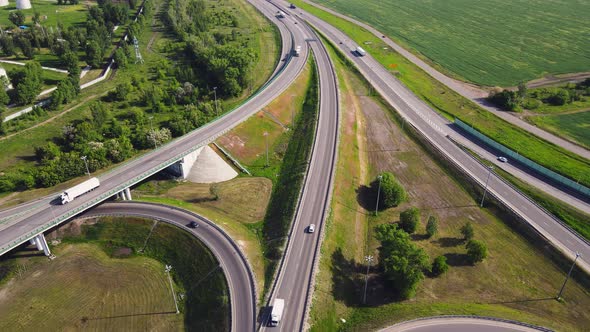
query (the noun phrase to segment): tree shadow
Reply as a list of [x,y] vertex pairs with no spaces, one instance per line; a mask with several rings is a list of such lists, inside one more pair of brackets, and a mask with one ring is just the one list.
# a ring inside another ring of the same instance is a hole
[[359,267],[354,260],[349,260],[345,258],[340,247],[332,255],[332,275],[333,287],[332,292],[335,299],[342,301],[348,306],[359,305],[361,302],[362,291],[364,286],[364,279],[359,278]]
[[376,204],[377,194],[377,190],[372,184],[371,186],[361,185],[356,189],[357,197],[357,201],[360,206],[369,211],[374,211]]
[[449,253],[445,254],[444,255],[447,260],[448,265],[457,267],[458,266],[469,266],[473,265],[470,261],[467,254]]
[[435,241],[438,244],[442,247],[455,247],[460,245],[464,243],[464,239],[460,238],[442,237]]
[[428,234],[411,234],[411,239],[414,241],[419,241],[428,240],[429,238]]
[[487,304],[514,304],[521,303],[534,302],[538,302],[552,300],[556,300],[556,297],[547,297],[545,298],[538,298],[526,299],[522,299],[503,301],[491,302],[487,302]]

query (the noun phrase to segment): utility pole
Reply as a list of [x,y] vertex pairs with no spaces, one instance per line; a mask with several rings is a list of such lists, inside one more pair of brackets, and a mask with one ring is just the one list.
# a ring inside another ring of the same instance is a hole
[[166,265],[165,268],[165,272],[167,273],[170,285],[171,290],[173,297],[176,309],[176,313],[178,314],[179,312],[178,303],[177,305],[176,295],[174,290],[173,285],[170,274],[170,269],[171,271],[172,267],[171,265]]
[[84,162],[87,174],[89,178],[91,177],[90,174],[87,162],[87,156],[83,155],[85,156],[81,156],[81,158]]
[[379,215],[378,214],[378,210],[380,195],[380,189],[381,185],[382,175],[379,175],[378,178],[378,188],[376,204],[375,211],[375,216]]
[[366,302],[366,298],[368,279],[368,275],[371,263],[372,263],[373,257],[372,255],[367,255],[369,256],[365,256],[365,260],[367,263],[367,270],[365,279],[365,283],[363,300],[363,304],[367,303]]
[[218,109],[218,105],[217,101],[216,94],[217,87],[213,87],[214,95],[215,104],[216,114],[217,118],[219,116]]
[[571,274],[577,260],[577,259],[582,255],[578,252],[575,253],[575,258],[572,264],[565,280],[556,298],[557,300],[561,299],[561,296],[563,292],[567,282],[570,277]]
[[268,138],[268,132],[264,132],[263,135],[264,136],[265,136],[266,154],[266,165],[268,168],[269,164],[269,155]]
[[487,192],[488,183],[491,173],[492,169],[493,171],[493,166],[489,166],[488,169],[489,170],[485,185],[484,191],[481,202],[480,203],[480,207],[483,207],[484,200]]

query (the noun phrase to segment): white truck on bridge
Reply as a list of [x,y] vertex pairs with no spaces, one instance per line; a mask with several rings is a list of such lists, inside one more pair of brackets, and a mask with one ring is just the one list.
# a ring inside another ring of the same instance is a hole
[[280,299],[278,298],[274,300],[274,302],[271,313],[271,318],[269,324],[271,326],[278,326],[282,318],[282,316],[284,308],[284,299]]
[[72,201],[76,198],[96,188],[101,184],[98,178],[94,177],[73,187],[68,189],[62,193],[60,197],[62,205],[66,204]]

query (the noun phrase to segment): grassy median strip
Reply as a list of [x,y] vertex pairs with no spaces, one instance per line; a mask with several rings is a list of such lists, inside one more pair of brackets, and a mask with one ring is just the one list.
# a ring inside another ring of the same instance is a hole
[[294,3],[344,32],[357,43],[367,50],[371,55],[387,68],[411,90],[418,96],[429,104],[437,111],[451,120],[456,117],[471,125],[482,133],[524,156],[571,179],[579,180],[583,184],[590,187],[590,161],[553,144],[543,140],[509,123],[482,109],[474,103],[458,94],[434,79],[415,65],[393,50],[381,40],[364,29],[315,7],[298,0],[293,0]]

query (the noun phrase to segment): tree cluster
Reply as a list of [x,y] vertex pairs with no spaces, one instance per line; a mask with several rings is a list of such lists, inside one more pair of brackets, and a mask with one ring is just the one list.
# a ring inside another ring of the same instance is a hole
[[492,93],[487,99],[500,108],[507,111],[520,111],[521,107],[526,109],[533,110],[539,107],[543,104],[554,106],[560,106],[577,101],[585,100],[590,94],[590,78],[577,84],[569,83],[561,87],[556,87],[529,89],[522,82],[519,86],[517,91],[507,90],[502,90]]
[[424,271],[429,271],[430,267],[428,255],[414,244],[407,233],[399,228],[396,224],[383,224],[376,227],[376,237],[381,243],[379,250],[379,260],[385,276],[389,280],[391,285],[401,299],[406,299],[414,296],[418,284],[424,277]]
[[28,104],[35,100],[42,88],[42,69],[39,63],[33,61],[26,64],[22,69],[18,68],[11,70],[7,73],[14,88],[15,92],[15,102],[21,104]]

